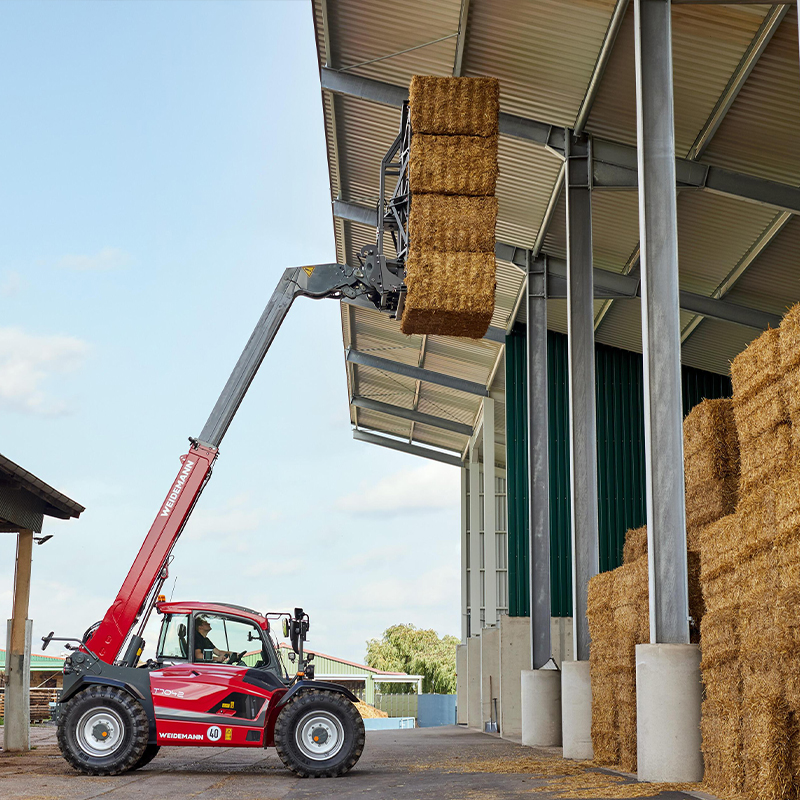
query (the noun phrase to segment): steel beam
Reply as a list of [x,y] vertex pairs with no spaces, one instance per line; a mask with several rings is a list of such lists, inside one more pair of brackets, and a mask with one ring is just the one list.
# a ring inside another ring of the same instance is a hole
[[[779,325],[781,317],[777,315],[691,292],[680,291],[680,310],[761,330]],[[641,282],[637,276],[593,268],[594,299],[614,299],[637,298],[641,296]],[[567,298],[567,261],[547,255],[548,271],[548,296],[552,298]],[[342,201],[334,201],[334,215],[343,219],[374,225],[375,211],[357,204]],[[498,241],[494,247],[497,259],[511,263],[524,271],[529,250]],[[491,327],[483,339],[500,343],[505,342],[505,330]],[[373,305],[366,300],[343,301],[373,309]]]
[[472,427],[466,424],[427,414],[415,410],[397,406],[369,398],[356,396],[351,401],[351,405],[357,408],[373,411],[397,417],[421,424],[446,430],[469,437],[472,433]]
[[642,336],[644,369],[645,463],[647,506],[650,608],[650,643],[689,644],[687,559],[685,523],[678,271],[678,255],[672,65],[671,9],[669,0],[635,0],[635,46],[640,233],[642,284]]
[[[746,201],[768,206],[800,215],[800,188],[785,184],[683,158],[675,158],[674,172],[679,187],[703,189]],[[637,150],[635,146],[608,140],[594,139],[594,173],[593,180],[595,188],[624,189],[637,188]],[[322,89],[400,108],[409,93],[405,88],[325,68],[320,71]],[[546,122],[501,113],[499,121],[500,133],[533,142],[547,147],[562,157],[564,153],[564,129]]]
[[547,264],[545,258],[531,259],[528,250],[527,307],[527,355],[529,526],[530,612],[532,669],[542,668],[552,657],[551,634],[550,535],[549,494],[549,432],[547,358]]
[[462,467],[463,463],[460,457],[426,447],[417,445],[368,432],[360,429],[353,429],[353,439],[381,446],[416,456],[426,458],[456,467]]
[[495,417],[494,398],[485,398],[483,402],[483,434],[482,443],[483,465],[483,489],[484,493],[483,518],[484,540],[483,544],[484,562],[484,600],[485,614],[484,621],[487,626],[496,625],[498,621],[497,610],[496,508],[495,470]]
[[470,509],[469,520],[469,577],[470,605],[469,628],[470,636],[479,636],[482,628],[481,611],[481,591],[482,587],[481,572],[481,561],[482,549],[480,537],[480,468],[477,443],[473,443],[470,448],[469,457],[469,478],[470,492],[469,505]]
[[573,612],[573,644],[575,660],[584,661],[589,659],[590,640],[587,614],[588,582],[599,570],[599,553],[595,393],[594,302],[592,247],[591,172],[591,143],[586,137],[575,139],[567,139],[566,176],[567,264],[568,358],[570,455],[570,488]]
[[462,464],[461,472],[460,543],[460,559],[461,573],[460,577],[461,603],[461,643],[465,645],[469,636],[468,619],[468,527],[469,471],[466,464]]
[[425,381],[463,392],[484,397],[488,396],[488,389],[482,384],[406,364],[348,348],[345,352],[346,361],[361,366],[377,369],[417,380]]

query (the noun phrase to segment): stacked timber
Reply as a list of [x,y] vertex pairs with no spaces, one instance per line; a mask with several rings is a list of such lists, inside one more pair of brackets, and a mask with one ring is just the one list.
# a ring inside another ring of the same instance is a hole
[[407,292],[400,328],[406,334],[437,334],[481,338],[487,331],[494,309],[495,283],[495,228],[498,208],[496,199],[499,98],[499,84],[495,78],[439,78],[414,75],[410,85],[409,116],[412,134],[409,158],[409,184],[411,195],[409,223],[409,251],[406,263]]

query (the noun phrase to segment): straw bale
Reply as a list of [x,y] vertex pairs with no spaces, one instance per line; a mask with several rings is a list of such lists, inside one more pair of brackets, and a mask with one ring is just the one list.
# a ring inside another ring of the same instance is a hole
[[738,441],[731,399],[724,398],[703,401],[694,407],[686,417],[683,424],[685,467],[688,483],[714,478],[719,479],[738,475]]
[[705,678],[707,672],[715,668],[735,662],[739,656],[739,608],[725,608],[720,610],[710,611],[705,614],[700,624],[701,636],[700,642],[702,655],[701,666]]
[[800,536],[796,536],[783,542],[775,549],[776,555],[779,585],[781,589],[789,589],[800,586]]
[[780,354],[780,334],[778,329],[768,329],[751,342],[731,363],[731,376],[733,387],[734,403],[738,400],[745,400],[768,384],[778,381],[781,373]]
[[625,541],[623,551],[623,563],[628,564],[633,562],[642,556],[647,554],[647,526],[628,530],[625,535]]
[[777,652],[783,648],[782,638],[774,606],[775,594],[773,587],[765,588],[761,591],[748,593],[742,602],[739,619],[740,647],[740,659],[742,664],[750,668],[753,674],[764,672],[773,667]]
[[740,453],[741,473],[739,491],[740,497],[766,482],[780,478],[793,464],[793,454],[791,442],[791,425],[787,422],[777,426],[772,430],[746,442],[740,440]]
[[687,554],[688,588],[688,597],[689,613],[691,621],[690,627],[691,643],[699,643],[700,625],[705,613],[705,607],[700,580],[700,553],[691,549]]
[[757,391],[741,399],[735,398],[733,404],[736,429],[743,448],[749,441],[772,431],[776,426],[787,423],[789,419],[789,414],[785,400],[785,381],[781,380],[765,385]]
[[759,486],[746,493],[741,497],[737,513],[741,516],[742,550],[741,558],[745,559],[747,555],[767,547],[772,547],[777,537],[776,494],[773,486],[767,483]]
[[705,613],[730,608],[739,608],[743,594],[735,572],[731,571],[724,573],[702,584],[703,597]]
[[446,253],[413,249],[410,254],[406,266],[406,283],[408,290],[401,325],[403,333],[435,334],[481,338],[486,333],[494,308],[495,282],[495,261],[493,253]]
[[774,484],[776,539],[781,543],[793,540],[800,536],[800,465],[793,465]]
[[779,329],[780,333],[779,345],[780,351],[780,362],[783,370],[788,370],[793,367],[800,365],[800,302],[788,310],[781,321]]
[[413,76],[409,87],[409,111],[412,130],[416,133],[456,135],[492,136],[498,134],[499,96],[499,81],[495,78],[480,78]]
[[738,797],[742,792],[744,784],[744,775],[742,729],[740,712],[738,707],[731,713],[718,711],[717,706],[706,701],[703,705],[701,722],[702,748],[704,759],[704,789],[724,798]]
[[773,669],[747,669],[743,671],[743,741],[745,782],[744,791],[747,796],[761,800],[782,800],[796,796],[796,775],[794,771],[792,745],[797,741],[791,712],[783,692],[780,671]]
[[495,228],[499,201],[494,197],[470,197],[434,194],[419,194],[412,198],[409,222],[409,239],[414,249],[459,252],[494,252],[495,242]]
[[723,479],[709,479],[692,485],[687,478],[685,501],[687,531],[705,526],[731,513],[735,510],[738,497],[738,483],[735,477],[731,476]]
[[699,539],[700,543],[700,581],[705,586],[710,581],[725,573],[732,572],[741,559],[740,553],[742,544],[741,516],[737,514],[729,514],[704,527],[701,531]]
[[409,186],[412,194],[430,193],[436,194],[480,196],[491,196],[495,193],[498,171],[497,155],[498,149],[498,136],[487,137],[469,136],[440,136],[416,134],[412,136],[409,160]]
[[788,368],[784,371],[782,386],[785,404],[788,411],[793,420],[800,412],[800,365],[796,364]]

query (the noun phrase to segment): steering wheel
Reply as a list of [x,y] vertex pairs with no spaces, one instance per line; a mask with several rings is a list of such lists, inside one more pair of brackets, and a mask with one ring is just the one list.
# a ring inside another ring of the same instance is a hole
[[233,652],[229,653],[227,660],[227,664],[233,664],[240,663],[243,657],[247,652],[246,650],[239,653]]

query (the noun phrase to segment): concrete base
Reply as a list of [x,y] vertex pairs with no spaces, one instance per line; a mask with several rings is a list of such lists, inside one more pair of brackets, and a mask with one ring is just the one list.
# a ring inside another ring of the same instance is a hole
[[573,621],[571,617],[551,617],[551,646],[552,656],[560,669],[563,662],[570,661],[573,659]]
[[[485,730],[485,723],[492,721],[498,722],[499,718],[500,704],[499,694],[500,686],[500,632],[498,627],[489,627],[482,629],[480,638],[481,650],[481,730]],[[495,700],[498,714],[495,712]]]
[[517,741],[521,739],[521,672],[531,668],[530,636],[530,617],[511,617],[503,614],[500,618],[500,736]]
[[592,698],[590,674],[590,665],[588,661],[565,661],[562,665],[562,718],[563,758],[582,760],[593,760],[593,749],[591,735],[592,709]]
[[456,720],[457,724],[468,724],[468,700],[469,696],[468,687],[468,663],[467,644],[457,645],[456,651],[457,695],[457,716]]
[[526,670],[521,672],[522,744],[529,746],[551,747],[562,745],[561,696],[561,672],[557,670]]
[[704,774],[700,730],[702,691],[699,645],[646,644],[636,646],[637,742],[638,780],[650,782],[700,782]]
[[481,644],[480,637],[474,636],[469,638],[467,643],[468,665],[468,689],[467,722],[469,727],[478,730],[482,730],[481,716]]

